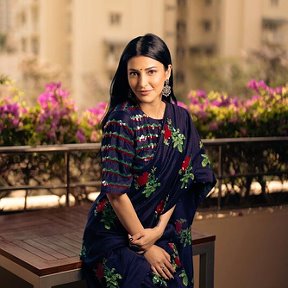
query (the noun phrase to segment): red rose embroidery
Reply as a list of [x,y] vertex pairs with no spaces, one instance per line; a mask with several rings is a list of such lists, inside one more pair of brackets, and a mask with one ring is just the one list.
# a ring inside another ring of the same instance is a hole
[[182,229],[182,225],[181,221],[177,220],[175,223],[175,228],[177,233],[180,233]]
[[170,242],[168,244],[170,248],[174,251],[174,244]]
[[168,125],[166,123],[164,126],[164,136],[165,140],[167,140],[171,137],[172,133]]
[[179,256],[175,257],[175,263],[178,267],[181,266],[181,262],[179,257],[177,257]]
[[148,172],[144,172],[142,175],[138,176],[137,181],[138,185],[141,186],[145,185],[148,181],[149,175],[149,173]]
[[98,279],[102,279],[104,276],[104,268],[102,263],[97,263],[96,270],[96,276]]
[[182,167],[181,168],[182,170],[186,170],[189,166],[191,158],[192,157],[186,156],[183,162],[182,163]]
[[107,202],[107,199],[104,199],[98,203],[96,207],[96,212],[102,212],[103,211],[105,206]]
[[163,211],[165,202],[164,200],[161,200],[157,206],[155,211],[158,215],[159,214]]

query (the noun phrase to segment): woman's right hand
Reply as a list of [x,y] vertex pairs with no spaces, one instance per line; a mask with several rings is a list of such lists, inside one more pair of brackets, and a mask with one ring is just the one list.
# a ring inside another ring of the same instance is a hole
[[157,226],[153,228],[148,228],[144,229],[140,232],[137,233],[132,236],[129,236],[130,243],[137,246],[141,249],[145,251],[155,244],[156,241],[159,240],[163,233],[161,229]]
[[152,271],[159,276],[162,276],[165,280],[173,279],[173,273],[175,273],[175,271],[170,261],[170,255],[162,248],[156,245],[152,245],[145,253],[144,256],[151,266]]

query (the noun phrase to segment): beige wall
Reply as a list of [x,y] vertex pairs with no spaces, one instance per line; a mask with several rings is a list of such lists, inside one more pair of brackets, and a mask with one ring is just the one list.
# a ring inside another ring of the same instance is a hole
[[[282,288],[287,287],[288,255],[287,243],[288,243],[288,206],[265,207],[230,211],[221,211],[217,214],[224,217],[215,218],[212,213],[208,211],[203,214],[209,216],[203,220],[198,220],[194,221],[193,227],[205,233],[210,233],[216,235],[215,262],[215,288]],[[195,274],[198,275],[199,267],[195,258]],[[197,278],[195,287],[199,287]]]
[[70,20],[68,12],[69,11],[68,0],[48,0],[50,1],[43,0],[39,0],[39,27],[37,33],[40,41],[39,54],[40,58],[56,64],[61,66],[62,70],[66,72],[69,67],[70,62],[69,55],[69,51],[70,47],[69,42],[70,32],[68,29]]

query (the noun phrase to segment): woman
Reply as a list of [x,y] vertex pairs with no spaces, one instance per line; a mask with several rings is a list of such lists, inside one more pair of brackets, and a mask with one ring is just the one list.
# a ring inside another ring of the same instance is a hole
[[102,160],[102,181],[101,192],[90,210],[85,230],[81,257],[84,266],[83,270],[89,287],[193,287],[192,249],[190,227],[198,204],[207,194],[215,184],[215,177],[209,165],[209,161],[204,151],[203,146],[189,114],[185,109],[178,106],[173,91],[173,78],[171,56],[166,44],[157,35],[148,34],[136,38],[129,42],[122,55],[110,89],[110,107],[103,121],[103,136],[101,152]]

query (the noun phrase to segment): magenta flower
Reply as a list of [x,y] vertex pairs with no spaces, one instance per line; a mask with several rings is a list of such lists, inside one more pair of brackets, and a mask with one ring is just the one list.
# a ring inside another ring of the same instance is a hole
[[81,143],[82,143],[86,142],[86,138],[83,132],[81,131],[83,130],[77,130],[76,135],[77,140]]

